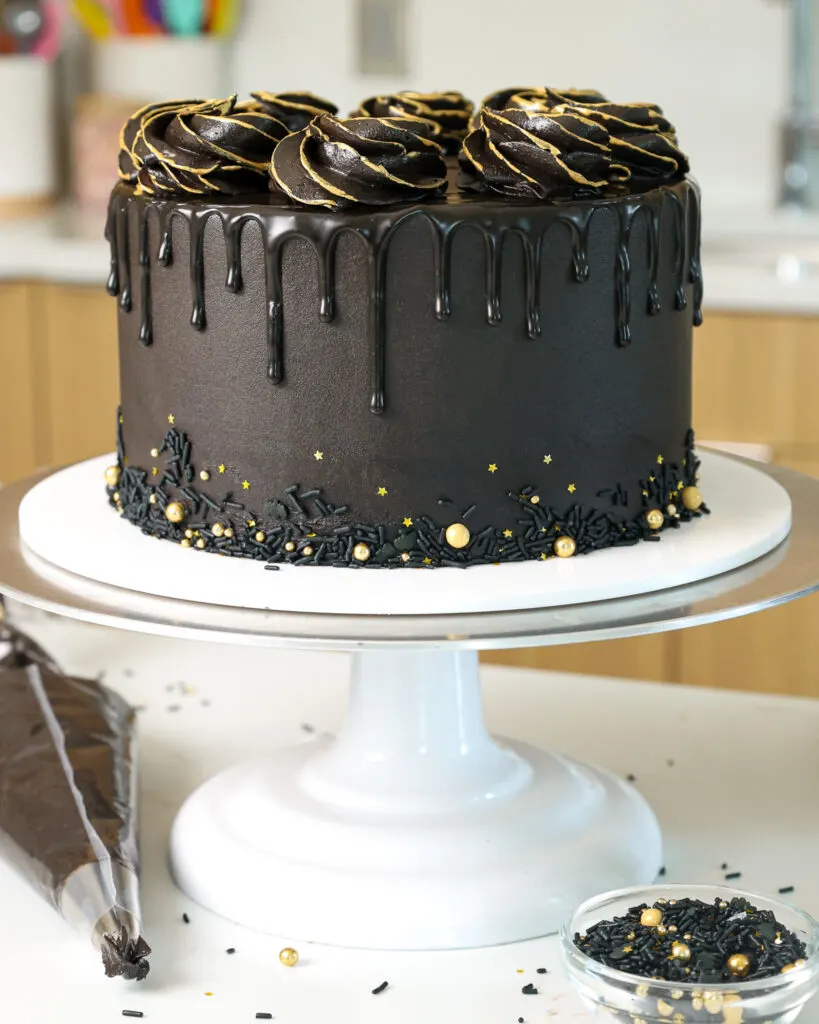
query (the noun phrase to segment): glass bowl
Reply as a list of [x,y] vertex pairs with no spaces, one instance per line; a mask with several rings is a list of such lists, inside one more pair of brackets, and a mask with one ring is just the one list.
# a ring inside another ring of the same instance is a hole
[[[631,1024],[693,1024],[752,1024],[757,1021],[790,1023],[819,988],[819,925],[809,914],[779,900],[716,885],[663,884],[610,891],[582,903],[564,924],[560,934],[561,953],[571,982],[587,1006]],[[599,921],[623,915],[630,908],[644,903],[650,905],[659,899],[682,899],[686,896],[708,902],[743,897],[758,908],[773,911],[778,921],[806,944],[806,962],[786,973],[755,980],[709,985],[655,980],[619,971],[593,960],[574,944],[574,936]]]

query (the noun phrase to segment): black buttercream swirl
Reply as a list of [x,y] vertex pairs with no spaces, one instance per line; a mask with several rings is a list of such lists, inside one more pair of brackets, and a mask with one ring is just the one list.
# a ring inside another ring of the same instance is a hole
[[458,91],[432,93],[423,93],[411,91],[404,91],[393,94],[374,96],[363,101],[353,116],[378,117],[418,117],[433,122],[440,130],[436,138],[447,155],[456,155],[468,131],[474,104]]
[[434,140],[433,126],[426,120],[407,118],[352,118],[344,120],[326,114],[315,119],[303,130],[288,136],[274,150],[270,171],[272,190],[282,192],[297,202],[307,205],[344,209],[360,204],[378,206],[423,199],[440,193],[446,189],[446,167],[440,146]]
[[518,108],[528,110],[548,110],[560,105],[569,103],[578,104],[604,103],[607,98],[597,91],[590,89],[555,89],[548,87],[509,87],[490,94],[481,102],[481,109],[488,109],[498,111],[510,108]]
[[284,124],[290,132],[301,131],[316,117],[326,113],[337,114],[339,107],[327,100],[307,91],[273,93],[261,91],[250,93],[258,108],[273,116]]
[[279,141],[287,135],[287,128],[271,115],[248,104],[237,104],[235,95],[223,101],[182,101],[150,105],[139,110],[125,123],[120,136],[119,172],[121,178],[136,185],[136,192],[151,195],[175,194],[239,194],[257,191],[263,188],[273,150]]
[[576,114],[595,122],[607,130],[610,136],[614,176],[622,181],[631,180],[638,184],[657,183],[679,179],[689,170],[688,160],[678,147],[675,130],[658,105],[646,103],[621,104],[606,102],[584,104],[576,101],[556,107],[557,111]]
[[476,128],[467,136],[459,158],[462,170],[459,185],[469,190],[495,192],[515,198],[544,199],[553,197],[598,193],[608,184],[611,171],[611,155],[608,132],[592,121],[573,113],[557,113],[510,108],[500,112],[484,109],[480,111]]

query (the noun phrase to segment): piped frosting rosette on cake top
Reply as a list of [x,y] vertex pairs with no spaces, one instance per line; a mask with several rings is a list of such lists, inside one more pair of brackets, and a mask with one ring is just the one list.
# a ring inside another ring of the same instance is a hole
[[251,103],[239,104],[235,95],[224,100],[188,100],[154,104],[141,108],[126,122],[120,134],[119,173],[121,180],[134,184],[137,193],[160,196],[164,194],[239,194],[263,191],[273,149],[288,133],[287,127],[275,117]]
[[455,91],[424,93],[412,91],[404,91],[392,94],[373,96],[363,101],[353,116],[380,117],[411,117],[425,119],[437,125],[439,129],[436,139],[448,156],[457,154],[469,129],[474,106],[462,93]]
[[545,88],[509,88],[488,96],[473,121],[473,129],[465,139],[459,158],[462,170],[459,186],[469,191],[492,192],[519,199],[541,199],[588,195],[635,186],[656,185],[681,179],[688,170],[688,160],[679,149],[673,127],[656,104],[640,103],[617,104],[590,90],[557,90]]
[[343,209],[358,205],[380,206],[424,199],[442,193],[446,187],[446,168],[441,147],[436,140],[439,129],[432,122],[419,118],[357,117],[344,120],[326,114],[313,120],[305,129],[290,135],[276,147],[270,167],[271,189],[301,204]]

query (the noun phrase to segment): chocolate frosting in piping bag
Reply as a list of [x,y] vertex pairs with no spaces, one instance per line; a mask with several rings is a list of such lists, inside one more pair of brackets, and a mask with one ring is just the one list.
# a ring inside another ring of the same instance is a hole
[[95,682],[62,676],[45,653],[25,635],[0,620],[0,855],[100,952],[106,975],[138,980],[147,976],[149,947],[141,934],[138,868],[134,712],[121,697]]

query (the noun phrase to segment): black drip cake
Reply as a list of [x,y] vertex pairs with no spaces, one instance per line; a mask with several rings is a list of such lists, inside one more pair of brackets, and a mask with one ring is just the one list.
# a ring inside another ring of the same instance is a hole
[[121,385],[117,463],[105,475],[111,504],[145,533],[199,549],[266,562],[353,567],[447,567],[570,556],[654,539],[707,511],[699,491],[691,425],[692,327],[701,321],[700,196],[672,127],[655,104],[614,104],[592,90],[503,89],[477,109],[458,93],[403,93],[366,99],[352,118],[340,119],[332,103],[307,93],[257,93],[247,103],[188,101],[142,108],[122,129],[119,183],[112,193],[107,230],[112,252],[109,291],[118,296]]

